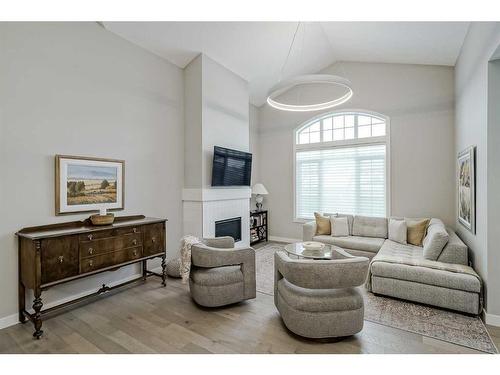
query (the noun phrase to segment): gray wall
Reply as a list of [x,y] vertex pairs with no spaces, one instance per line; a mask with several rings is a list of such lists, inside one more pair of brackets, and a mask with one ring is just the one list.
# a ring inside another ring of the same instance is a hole
[[[117,215],[142,214],[168,218],[168,253],[176,251],[182,228],[181,191],[183,183],[183,79],[182,70],[105,30],[95,23],[0,23],[0,177],[0,250],[0,272],[2,279],[0,290],[0,324],[17,312],[17,242],[14,233],[23,227],[87,218],[88,214],[54,217],[54,154],[64,154],[117,158],[126,160],[125,209]],[[102,284],[129,277],[138,270],[133,266],[116,272],[61,286],[50,290],[42,295],[45,303],[98,288]]]
[[500,232],[498,228],[500,221],[500,166],[498,162],[500,158],[500,116],[500,60],[495,60],[489,63],[488,72],[488,111],[487,150],[488,165],[487,168],[488,229],[488,262],[487,266],[488,282],[488,292],[487,311],[491,314],[500,315]]
[[185,121],[184,128],[185,136],[184,155],[185,159],[184,170],[184,188],[201,188],[203,184],[202,161],[202,133],[201,129],[202,125],[202,104],[203,100],[202,89],[202,55],[199,55],[188,64],[184,70],[184,115]]
[[[489,209],[495,209],[495,201],[498,201],[498,192],[489,192],[488,175],[494,168],[498,168],[498,160],[489,159],[489,152],[488,144],[498,148],[498,142],[494,143],[498,138],[492,127],[490,140],[489,138],[488,111],[488,63],[500,43],[500,23],[472,23],[464,42],[455,69],[455,98],[456,102],[455,113],[455,155],[462,150],[471,145],[476,146],[476,232],[474,235],[457,223],[457,232],[469,247],[474,266],[484,280],[486,289],[486,306],[488,313],[500,315],[500,276],[499,272],[490,274],[489,270],[497,265],[490,264],[496,256],[497,263],[499,251],[498,242],[492,242],[498,229],[498,221],[488,221],[488,215]],[[493,104],[498,107],[498,103]]]
[[[453,67],[415,65],[360,63],[345,62],[328,67],[325,72],[346,76],[353,83],[354,95],[351,101],[335,109],[358,109],[374,111],[390,117],[391,129],[391,215],[415,217],[421,216],[442,218],[448,225],[454,225],[454,198],[455,192],[454,175],[454,132],[453,128],[454,114],[454,94]],[[302,238],[301,224],[293,222],[293,139],[294,129],[305,121],[322,112],[304,113],[278,111],[264,104],[260,109],[259,117],[260,165],[260,177],[270,193],[266,201],[270,211],[270,235],[285,238]]]

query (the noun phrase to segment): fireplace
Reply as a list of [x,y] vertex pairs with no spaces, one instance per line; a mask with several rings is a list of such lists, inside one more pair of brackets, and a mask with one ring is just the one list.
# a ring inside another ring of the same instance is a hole
[[218,221],[215,222],[215,237],[229,236],[233,238],[235,242],[241,241],[241,217],[237,217]]

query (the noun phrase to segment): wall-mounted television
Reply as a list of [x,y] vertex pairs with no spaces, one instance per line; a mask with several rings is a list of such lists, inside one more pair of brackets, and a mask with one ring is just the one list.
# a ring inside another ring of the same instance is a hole
[[251,176],[252,154],[250,153],[214,146],[213,164],[212,173],[212,186],[250,186],[251,182]]

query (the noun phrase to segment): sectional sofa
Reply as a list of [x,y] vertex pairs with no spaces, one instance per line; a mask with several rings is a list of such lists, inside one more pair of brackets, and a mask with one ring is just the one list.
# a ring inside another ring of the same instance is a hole
[[468,263],[468,248],[453,231],[445,227],[441,220],[432,218],[423,243],[430,241],[436,230],[447,233],[446,245],[441,249],[434,249],[432,254],[424,253],[424,247],[399,243],[388,239],[388,218],[382,218],[336,214],[324,214],[348,218],[349,236],[336,237],[328,235],[316,235],[316,221],[303,224],[303,241],[316,241],[341,247],[353,255],[368,257],[371,261],[366,288],[374,293],[459,311],[470,314],[479,314],[482,309],[482,283],[480,278]]

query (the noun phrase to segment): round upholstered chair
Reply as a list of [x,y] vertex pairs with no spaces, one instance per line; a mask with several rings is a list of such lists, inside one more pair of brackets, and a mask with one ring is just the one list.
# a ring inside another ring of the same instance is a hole
[[360,291],[356,288],[365,282],[369,264],[369,259],[364,257],[355,257],[340,249],[331,252],[333,260],[292,259],[283,251],[275,252],[275,275],[274,296],[275,304],[287,328],[295,334],[309,338],[335,338],[353,335],[361,331],[363,327],[364,311],[364,302]]
[[189,284],[192,298],[199,305],[207,307],[217,307],[231,304],[256,297],[255,264],[255,251],[251,248],[234,248],[234,240],[230,237],[219,237],[211,239],[203,239],[202,243],[193,245],[191,249],[191,264]]

